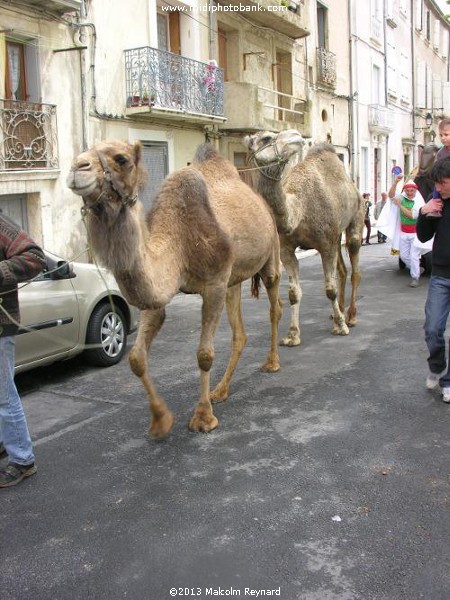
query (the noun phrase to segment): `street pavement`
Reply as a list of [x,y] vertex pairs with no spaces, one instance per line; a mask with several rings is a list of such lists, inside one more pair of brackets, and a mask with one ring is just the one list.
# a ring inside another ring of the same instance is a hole
[[[446,600],[450,597],[450,477],[449,454],[450,406],[425,388],[427,351],[423,339],[423,310],[428,280],[423,278],[418,289],[409,288],[409,275],[400,269],[387,244],[374,244],[361,248],[362,280],[358,296],[358,323],[345,338],[331,336],[330,305],[325,297],[320,257],[309,254],[300,261],[303,298],[301,306],[302,346],[280,349],[282,369],[274,375],[260,372],[269,346],[268,304],[264,293],[258,301],[250,298],[248,282],[243,289],[244,318],[249,339],[236,372],[227,402],[214,406],[220,427],[210,434],[192,434],[186,427],[198,398],[199,380],[196,361],[200,314],[199,297],[178,295],[169,307],[166,321],[151,351],[150,368],[159,391],[177,417],[171,435],[161,442],[148,439],[148,403],[139,380],[131,374],[126,360],[112,369],[91,369],[79,359],[17,376],[35,445],[39,473],[14,488],[0,490],[0,600],[166,600],[170,598],[277,597],[286,600]],[[229,356],[230,335],[225,317],[216,338],[213,384],[219,380]],[[279,335],[286,333],[290,319],[285,273],[281,291],[285,304]]]

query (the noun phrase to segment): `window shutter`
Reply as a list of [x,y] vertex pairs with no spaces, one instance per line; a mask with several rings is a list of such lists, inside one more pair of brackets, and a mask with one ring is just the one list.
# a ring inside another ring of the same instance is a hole
[[426,108],[426,65],[425,61],[419,61],[417,64],[417,69],[416,92],[416,99],[417,107],[422,108]]
[[439,79],[434,79],[433,82],[433,103],[432,108],[437,110],[437,109],[441,110],[443,107],[442,83],[443,82]]
[[440,46],[440,24],[439,20],[436,19],[434,22],[433,44],[433,46],[435,50],[439,50]]
[[423,29],[423,15],[422,10],[423,4],[423,0],[415,0],[416,4],[415,5],[416,10],[415,13],[415,28],[420,31]]
[[140,199],[146,212],[149,210],[158,191],[162,182],[168,174],[168,148],[167,143],[163,142],[158,143],[154,142],[152,143],[143,141],[142,158],[143,167],[146,169],[148,176],[146,183],[140,194]]
[[433,91],[432,87],[433,83],[433,75],[432,70],[428,67],[427,66],[426,75],[426,108],[430,108],[432,107],[433,97]]
[[450,82],[444,82],[442,88],[443,86],[443,112],[446,117],[450,117]]

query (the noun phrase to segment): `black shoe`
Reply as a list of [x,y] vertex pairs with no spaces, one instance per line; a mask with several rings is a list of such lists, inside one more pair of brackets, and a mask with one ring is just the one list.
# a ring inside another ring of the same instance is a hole
[[25,478],[29,477],[37,472],[37,468],[35,463],[28,465],[20,465],[16,463],[9,463],[5,469],[0,471],[0,488],[3,488],[13,486],[21,482]]
[[8,455],[4,446],[3,442],[0,442],[0,460],[8,456]]

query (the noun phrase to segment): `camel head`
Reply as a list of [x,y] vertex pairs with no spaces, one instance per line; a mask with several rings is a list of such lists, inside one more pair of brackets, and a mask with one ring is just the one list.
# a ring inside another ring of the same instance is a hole
[[84,203],[84,211],[93,213],[98,216],[106,212],[116,214],[125,206],[131,206],[136,202],[138,189],[144,181],[144,172],[140,164],[142,146],[139,141],[132,144],[121,141],[112,141],[108,142],[102,142],[77,156],[72,163],[71,169],[67,178],[67,186],[76,194],[82,196]]
[[[244,138],[244,143],[247,147],[249,151],[249,155],[248,162],[254,162],[257,167],[271,167],[272,174],[277,171],[281,174],[286,164],[293,155],[300,152],[304,143],[304,139],[298,131],[292,129],[276,133],[268,131],[262,131]],[[267,177],[270,169],[264,169],[264,173]]]

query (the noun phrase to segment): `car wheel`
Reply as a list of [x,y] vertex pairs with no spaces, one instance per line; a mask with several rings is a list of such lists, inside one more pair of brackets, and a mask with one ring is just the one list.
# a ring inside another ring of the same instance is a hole
[[127,334],[126,321],[120,309],[115,306],[113,311],[109,303],[97,306],[94,310],[90,318],[87,330],[86,341],[87,345],[98,343],[99,347],[85,350],[85,357],[90,364],[107,367],[118,363],[123,357],[126,351],[127,339]]
[[398,261],[399,265],[399,269],[403,270],[406,269],[406,265],[400,257],[399,257]]

